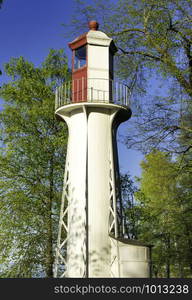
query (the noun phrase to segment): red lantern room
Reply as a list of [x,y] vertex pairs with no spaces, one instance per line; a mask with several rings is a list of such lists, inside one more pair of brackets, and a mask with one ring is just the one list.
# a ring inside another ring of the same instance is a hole
[[112,40],[104,33],[98,30],[99,24],[95,21],[89,21],[89,32],[79,36],[73,41],[69,45],[73,52],[72,59],[72,102],[89,102],[96,101],[109,102],[111,101],[112,93],[113,67],[113,58],[114,54],[117,50]]

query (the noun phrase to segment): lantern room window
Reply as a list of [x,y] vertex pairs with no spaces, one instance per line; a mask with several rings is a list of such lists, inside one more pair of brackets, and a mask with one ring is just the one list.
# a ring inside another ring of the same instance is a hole
[[86,46],[83,46],[75,50],[74,61],[74,69],[78,69],[86,65]]

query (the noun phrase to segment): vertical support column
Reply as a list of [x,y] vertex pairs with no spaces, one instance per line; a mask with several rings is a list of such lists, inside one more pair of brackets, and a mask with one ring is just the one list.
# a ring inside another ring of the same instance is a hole
[[109,158],[110,136],[110,113],[108,109],[104,108],[98,108],[94,107],[89,109],[88,120],[88,206],[88,222],[89,238],[88,236],[89,244],[89,277],[110,277],[110,244],[108,231],[110,196],[109,175],[110,165]]
[[[62,274],[58,274],[57,266],[55,270],[55,277],[61,275],[60,277],[72,277],[81,278],[86,276],[86,232],[86,191],[87,187],[86,183],[87,145],[87,119],[86,110],[81,107],[72,111],[68,117],[62,116],[68,125],[69,133],[67,156],[67,179],[66,177],[67,185],[67,203],[64,207],[63,200],[61,209],[60,230],[58,238],[58,249],[65,247],[65,251],[67,250],[66,258],[64,257],[64,253],[58,252],[56,257],[60,257],[59,262],[65,264],[66,269]],[[66,187],[66,182],[64,182],[64,194]],[[67,247],[65,246],[67,241]]]
[[65,169],[65,171],[63,185],[63,189],[61,203],[59,224],[57,241],[55,258],[54,267],[54,278],[61,277],[65,277],[66,273],[67,262],[66,261],[66,246],[67,242],[68,226],[67,218],[68,206],[68,183],[69,185],[68,177],[69,173],[68,172],[68,160],[66,156]]
[[[116,128],[114,128],[113,123],[114,119],[116,115],[117,111],[115,111],[111,116],[111,134],[110,141],[111,145],[110,150],[110,209],[109,230],[109,235],[118,238],[119,234],[119,228],[117,212],[117,202],[118,198],[117,191],[117,185],[116,178],[117,174],[115,173],[119,171],[117,167],[118,155],[117,151],[116,132]],[[114,242],[113,238],[110,238],[111,244],[111,266],[110,264],[111,277],[115,277],[111,267],[115,260],[118,277],[120,277],[119,253],[119,249],[117,243]]]
[[112,132],[113,120],[116,114],[119,109],[115,108],[114,110],[110,108],[95,108],[90,109],[88,116],[88,201],[89,205],[88,209],[89,223],[89,273],[90,277],[111,277],[111,267],[110,269],[111,251],[110,234],[117,236],[118,232],[116,205],[116,196],[114,155],[113,150],[113,137]]
[[70,141],[69,154],[69,179],[70,185],[69,192],[69,196],[68,223],[68,233],[67,256],[67,269],[68,267],[67,276],[70,277],[86,277],[86,208],[86,174],[87,152],[87,117],[86,112],[82,107],[71,112],[69,126]]

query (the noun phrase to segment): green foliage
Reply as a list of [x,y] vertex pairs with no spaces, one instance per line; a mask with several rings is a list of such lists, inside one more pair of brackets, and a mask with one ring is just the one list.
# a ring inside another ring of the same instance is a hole
[[135,199],[134,195],[137,191],[138,190],[134,183],[129,174],[123,174],[125,175],[121,175],[120,188],[121,186],[122,209],[122,216],[124,224],[124,234],[127,238],[132,239],[137,239],[140,232],[140,221],[142,210],[141,206],[139,205]]
[[177,162],[173,162],[167,154],[156,150],[149,154],[141,164],[143,170],[141,180],[140,191],[136,193],[137,201],[139,201],[142,206],[141,230],[139,237],[143,240],[153,244],[154,246],[153,253],[154,275],[158,277],[192,277],[191,254],[191,250],[192,236],[189,229],[192,221],[191,206],[192,200],[190,187],[190,193],[188,194],[187,185],[183,184],[183,177],[179,173],[179,166]]
[[0,155],[0,166],[1,170],[0,181],[1,198],[0,207],[0,277],[52,277],[53,251],[55,245],[61,195],[63,170],[67,138],[67,130],[65,125],[58,122],[54,115],[54,90],[56,85],[69,78],[70,74],[67,65],[66,57],[62,50],[51,50],[41,67],[36,67],[31,63],[27,62],[23,57],[11,59],[9,63],[5,64],[5,71],[13,79],[1,88],[1,96],[6,103],[0,114],[1,124],[1,137],[2,149]]

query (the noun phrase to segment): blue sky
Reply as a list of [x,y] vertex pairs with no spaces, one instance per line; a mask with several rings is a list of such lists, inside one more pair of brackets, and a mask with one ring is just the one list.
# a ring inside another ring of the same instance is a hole
[[54,1],[48,0],[4,0],[4,4],[0,12],[0,26],[1,30],[0,45],[0,69],[3,63],[9,61],[10,57],[14,57],[23,56],[36,64],[38,64],[43,61],[44,57],[47,55],[50,48],[60,48],[64,47],[69,54],[68,47],[64,41],[63,34],[64,36],[64,29],[61,24],[65,22],[69,22],[74,9],[73,1],[58,0]]
[[[64,23],[70,23],[71,18],[75,11],[74,0],[28,0],[4,0],[4,3],[0,12],[0,26],[1,30],[0,43],[0,70],[3,70],[3,64],[9,61],[11,57],[17,57],[22,56],[33,63],[38,66],[48,54],[50,48],[59,49],[64,48],[70,62],[71,59],[71,54],[67,44],[69,42],[74,38],[70,36],[64,38],[64,29],[62,25]],[[118,144],[120,165],[121,169],[124,173],[129,171],[132,176],[140,176],[140,169],[139,164],[142,157],[140,153],[132,150],[128,150],[123,144]],[[129,121],[128,121],[120,126],[120,133],[128,131]],[[0,86],[5,82],[9,80],[4,73],[0,78]],[[0,98],[0,107],[2,110],[2,101]]]

